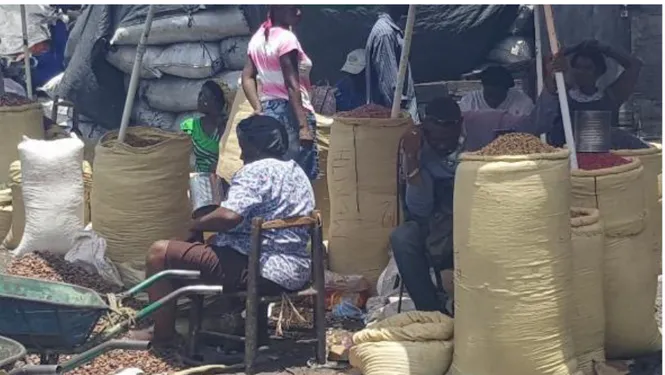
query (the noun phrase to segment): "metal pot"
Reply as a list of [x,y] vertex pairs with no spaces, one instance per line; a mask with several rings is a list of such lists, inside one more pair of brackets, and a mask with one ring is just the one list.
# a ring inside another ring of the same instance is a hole
[[198,172],[196,173],[190,173],[190,200],[192,208],[192,215],[196,217],[196,213],[204,209],[213,206],[219,206],[221,203],[225,194],[222,181],[216,173],[208,173]]
[[608,152],[611,148],[611,133],[612,111],[574,111],[574,129],[575,141],[577,152],[599,153]]

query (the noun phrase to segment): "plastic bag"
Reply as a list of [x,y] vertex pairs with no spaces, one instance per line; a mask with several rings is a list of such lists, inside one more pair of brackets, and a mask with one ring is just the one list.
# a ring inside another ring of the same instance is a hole
[[92,226],[90,223],[86,228],[80,231],[75,238],[75,242],[73,247],[65,256],[65,260],[69,262],[80,266],[92,273],[96,273],[106,281],[119,286],[123,286],[118,270],[105,256],[106,246],[106,240],[92,230]]
[[534,48],[531,40],[527,38],[519,36],[511,36],[498,43],[488,54],[488,60],[501,64],[511,64],[524,62],[530,60],[534,57]]

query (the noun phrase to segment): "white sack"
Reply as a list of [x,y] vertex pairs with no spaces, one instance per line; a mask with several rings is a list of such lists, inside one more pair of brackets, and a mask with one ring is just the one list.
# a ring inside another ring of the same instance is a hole
[[[58,85],[62,79],[64,72],[59,74],[52,78],[48,81],[42,86],[36,89],[39,91],[41,91],[45,93],[52,99],[54,99],[56,95],[56,90]],[[27,96],[27,94],[23,94],[21,95]]]
[[223,68],[227,70],[242,70],[248,57],[248,45],[251,38],[250,36],[242,36],[240,37],[230,37],[225,39],[220,42],[220,52],[223,65]]
[[35,251],[48,251],[58,254],[66,254],[73,246],[78,232],[83,228],[84,216],[84,190],[81,166],[83,161],[84,143],[73,134],[70,138],[47,141],[25,138],[18,146],[22,170],[22,188],[26,218],[24,234],[19,245],[14,254],[19,256]]
[[[154,20],[147,41],[147,45],[157,45],[204,41],[205,42],[218,41],[230,36],[249,35],[250,30],[243,13],[238,7],[230,6],[225,8],[197,12],[190,15],[182,14],[171,17]],[[109,44],[126,45],[138,45],[144,27],[143,23],[130,26],[117,28]]]
[[[144,94],[150,107],[161,110],[176,112],[184,112],[197,110],[198,95],[202,86],[207,79],[193,80],[169,76],[158,80],[148,81],[144,82],[145,86],[145,90]],[[222,73],[210,78],[224,82],[233,90],[237,89],[242,71],[231,71]]]
[[[131,74],[136,56],[136,46],[118,46],[106,54],[106,59],[110,64],[124,73]],[[161,77],[163,73],[153,67],[156,60],[162,52],[163,48],[154,46],[148,46],[145,51],[139,73],[139,77],[143,79],[156,79]]]
[[65,255],[65,260],[71,263],[79,266],[94,274],[98,275],[108,282],[121,287],[123,284],[118,271],[114,265],[105,257],[106,245],[106,240],[92,230],[92,226],[90,223],[86,228],[78,232],[73,248]]
[[167,74],[179,77],[194,79],[198,79],[210,77],[219,72],[222,68],[222,61],[220,58],[220,45],[217,43],[178,43],[170,46],[164,49],[151,63],[151,67]]

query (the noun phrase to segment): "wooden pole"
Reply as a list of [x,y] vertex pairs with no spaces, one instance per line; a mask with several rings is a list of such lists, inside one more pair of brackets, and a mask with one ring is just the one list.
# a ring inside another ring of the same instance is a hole
[[[556,72],[555,77],[561,111],[566,142],[568,148],[570,152],[570,161],[572,169],[578,169],[578,164],[570,114],[564,77],[562,72]],[[543,5],[544,14],[548,33],[551,51],[554,56],[559,52],[559,48],[556,33],[551,5]]]
[[[533,10],[534,14],[535,46],[536,52],[536,61],[537,91],[536,97],[540,96],[542,92],[543,86],[543,65],[542,42],[541,30],[540,9],[540,5],[535,5]],[[547,138],[545,132],[540,136],[542,143],[547,143]]]
[[[28,42],[27,19],[27,15],[25,5],[20,5],[20,11],[21,15],[23,47],[24,60],[24,64],[26,83],[27,94],[28,98],[32,99],[33,95],[32,85],[31,66],[31,55]],[[3,85],[4,87],[4,80]]]
[[130,118],[134,100],[139,80],[139,75],[142,63],[143,56],[146,50],[146,42],[149,35],[154,14],[154,5],[149,5],[148,11],[145,22],[144,29],[138,44],[134,63],[131,75],[126,99],[119,131],[118,140],[120,142],[124,142],[125,137]]
[[400,112],[401,107],[402,95],[408,64],[410,50],[414,24],[415,23],[416,9],[416,5],[410,5],[408,11],[407,20],[405,29],[404,44],[401,54],[397,81],[392,105],[391,118],[397,118]]

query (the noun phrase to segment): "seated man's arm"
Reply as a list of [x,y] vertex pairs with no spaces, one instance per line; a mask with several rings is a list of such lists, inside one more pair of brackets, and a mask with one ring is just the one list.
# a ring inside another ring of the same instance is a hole
[[226,232],[231,230],[242,223],[246,219],[251,219],[251,211],[258,205],[262,203],[265,189],[268,188],[267,184],[260,178],[244,167],[236,173],[231,182],[228,192],[227,199],[221,203],[220,207],[208,214],[194,221],[192,228],[193,231],[215,232]]
[[407,182],[406,189],[405,203],[411,219],[422,225],[427,225],[430,215],[432,214],[434,202],[434,191],[433,180],[430,174],[425,170],[421,170],[419,174],[420,176],[420,181],[416,184]]

